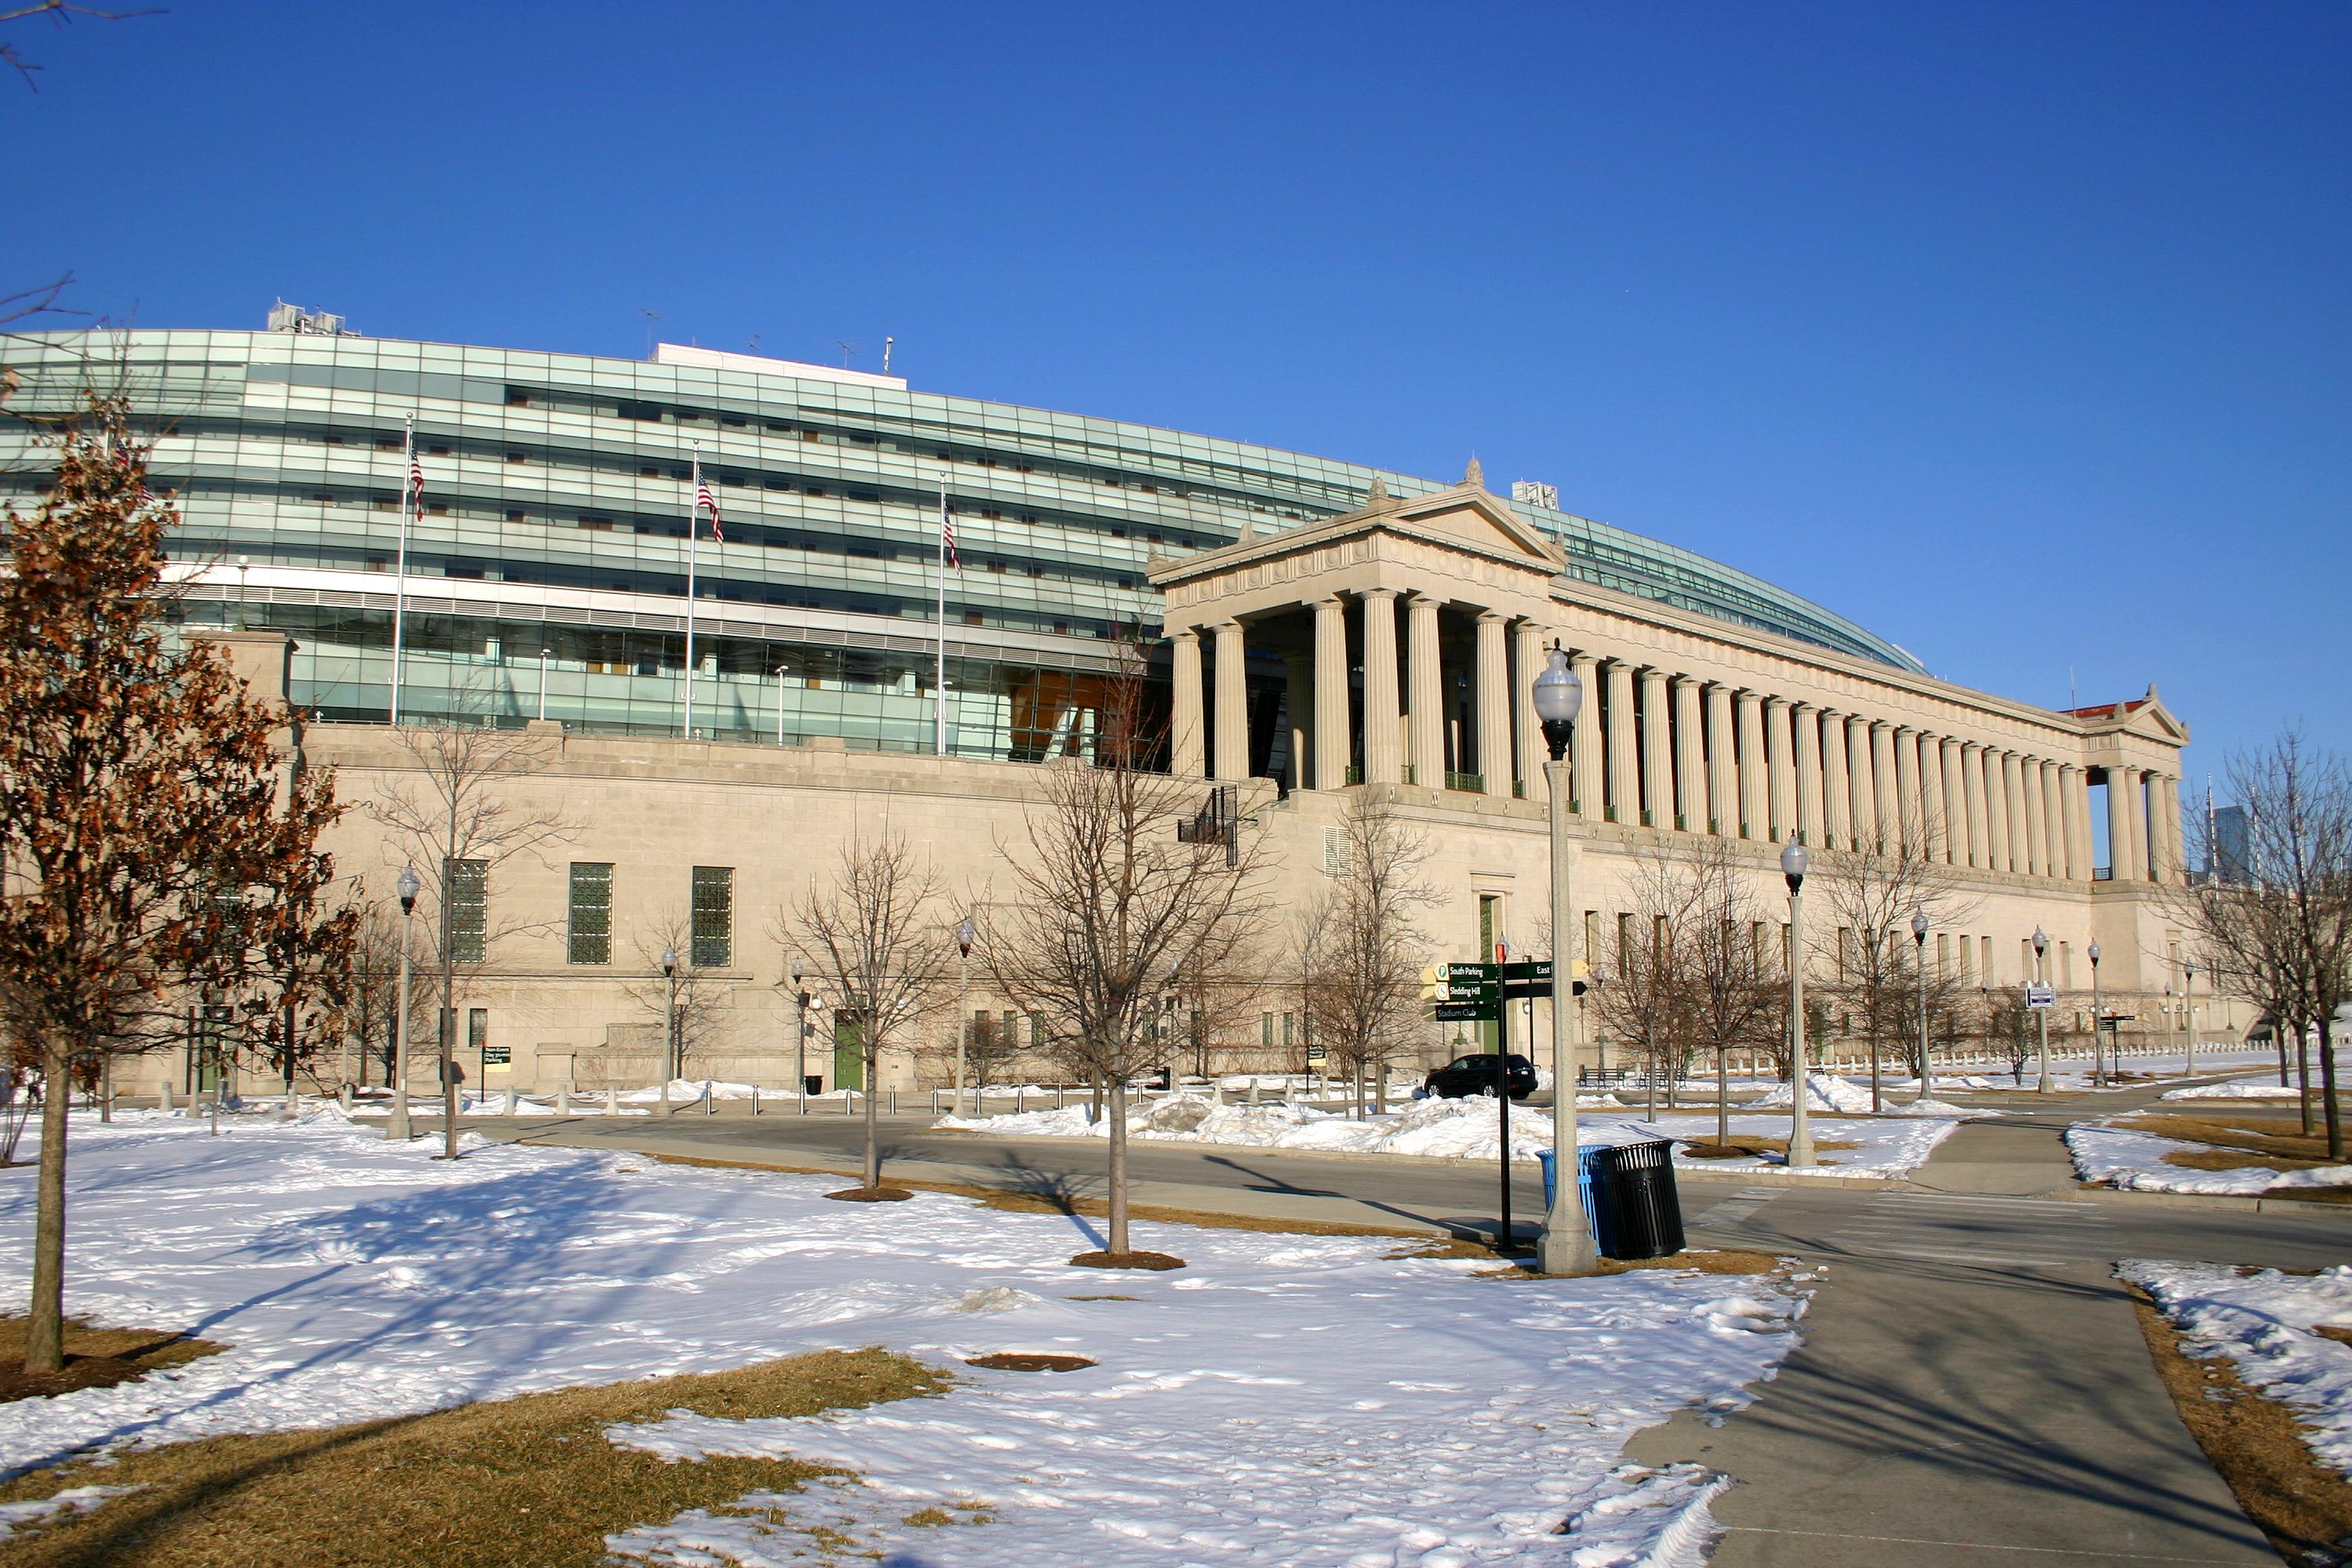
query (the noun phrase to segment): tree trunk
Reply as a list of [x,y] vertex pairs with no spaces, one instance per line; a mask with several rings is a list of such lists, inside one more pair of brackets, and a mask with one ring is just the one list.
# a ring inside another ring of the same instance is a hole
[[1108,1138],[1108,1221],[1107,1250],[1115,1255],[1122,1255],[1129,1251],[1128,1177],[1126,1162],[1127,1149],[1127,1120],[1125,1097],[1115,1085],[1109,1098],[1110,1129]]
[[68,1111],[72,1085],[68,1059],[62,1052],[45,1051],[41,1142],[38,1160],[37,1220],[24,1368],[29,1374],[54,1373],[62,1370],[62,1279],[64,1261]]
[[2323,1014],[2318,1024],[2319,1048],[2322,1082],[2322,1101],[2329,1158],[2341,1162],[2344,1157],[2344,1145],[2337,1094],[2336,1072],[2332,1035],[2332,1018]]
[[2301,1116],[2301,1135],[2308,1137],[2314,1133],[2313,1100],[2308,1038],[2302,1025],[2299,1021],[2295,1027],[2295,1047],[2298,1078],[2301,1090],[2298,1100]]
[[863,1169],[864,1185],[870,1190],[880,1185],[880,1167],[877,1121],[877,1085],[879,1049],[877,1041],[863,1052],[864,1080],[864,1139]]

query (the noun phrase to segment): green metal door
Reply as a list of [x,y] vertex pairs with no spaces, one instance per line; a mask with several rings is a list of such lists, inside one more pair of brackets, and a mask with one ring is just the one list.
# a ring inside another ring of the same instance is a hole
[[864,1087],[862,1046],[863,1042],[863,1022],[861,1015],[843,1011],[836,1014],[835,1023],[834,1084],[836,1089],[863,1090]]

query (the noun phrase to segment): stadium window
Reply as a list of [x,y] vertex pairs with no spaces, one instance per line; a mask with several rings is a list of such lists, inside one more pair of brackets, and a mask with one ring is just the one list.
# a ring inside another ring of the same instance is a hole
[[963,624],[969,626],[980,626],[983,624],[983,617],[982,613],[977,611],[967,611],[963,617]]
[[521,464],[529,461],[529,453],[509,451],[505,456],[505,460],[509,464]]
[[612,531],[614,527],[614,520],[607,518],[583,516],[579,521],[578,527],[583,531]]
[[691,900],[690,963],[697,968],[726,968],[731,963],[733,868],[694,867],[691,875]]
[[572,964],[605,964],[611,962],[611,901],[613,864],[575,862],[570,865],[567,962]]
[[450,454],[450,448],[445,445],[431,445],[426,449],[428,455],[436,456],[446,456]]
[[528,407],[531,405],[529,393],[523,389],[509,387],[506,394],[506,405],[511,407]]
[[646,466],[639,468],[638,473],[640,478],[650,479],[657,479],[661,477],[658,467]]
[[506,521],[519,523],[526,521],[526,512],[521,510],[509,510],[506,513]]

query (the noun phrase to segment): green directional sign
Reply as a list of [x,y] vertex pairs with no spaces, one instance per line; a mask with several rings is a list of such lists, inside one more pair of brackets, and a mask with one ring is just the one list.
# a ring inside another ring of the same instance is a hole
[[1554,967],[1551,961],[1536,961],[1498,965],[1502,982],[1507,984],[1538,982],[1549,982],[1554,978]]
[[1452,1001],[1435,1004],[1434,1017],[1437,1021],[1491,1022],[1498,1017],[1499,1003],[1497,998],[1490,996],[1482,1001]]
[[1445,978],[1454,984],[1480,982],[1494,983],[1497,978],[1497,965],[1468,963],[1450,963],[1444,966]]

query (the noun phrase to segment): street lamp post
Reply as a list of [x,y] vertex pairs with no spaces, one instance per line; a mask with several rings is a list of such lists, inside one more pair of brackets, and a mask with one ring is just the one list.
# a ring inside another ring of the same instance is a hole
[[802,963],[796,958],[792,963],[790,973],[796,1002],[795,1069],[794,1087],[796,1096],[804,1097],[806,1092],[805,1049],[809,1030],[807,1016],[811,995],[803,984],[804,969]]
[[2185,1077],[2194,1077],[2196,1070],[2195,1060],[2196,1038],[2193,984],[2196,968],[2193,959],[2185,962],[2183,969],[2184,987],[2182,1012],[2186,1040]]
[[[2048,1048],[2048,1008],[2035,1007],[2039,1043],[2039,1058],[2037,1094],[2046,1095],[2053,1093]],[[2035,958],[2035,984],[2044,984],[2044,958],[2049,940],[2044,931],[2037,925],[2032,938],[2032,944]]]
[[1792,839],[1785,846],[1780,859],[1790,898],[1790,1030],[1791,1067],[1791,1123],[1785,1167],[1791,1169],[1812,1168],[1817,1163],[1809,1116],[1810,1078],[1803,996],[1804,940],[1802,920],[1801,889],[1810,858],[1804,844]]
[[2102,952],[2100,944],[2095,940],[2089,943],[2086,953],[2091,969],[2093,997],[2094,1068],[2094,1087],[2104,1087],[2105,1077],[2105,1061],[2103,1037],[2105,1024],[2102,1013],[2098,971]]
[[1919,1075],[1915,1104],[1926,1101],[1931,1098],[1930,1050],[1925,964],[1925,945],[1930,924],[1924,910],[1916,910],[1911,921],[1911,930],[1915,940],[1919,1037]]
[[406,1142],[412,1136],[406,1080],[412,927],[415,906],[423,884],[413,866],[404,868],[395,883],[403,915],[400,959],[395,1003],[394,1079],[394,1098],[387,1123],[387,1139]]
[[540,656],[538,720],[543,723],[547,718],[548,680],[551,649],[543,646]]
[[1599,1258],[1580,1192],[1571,1010],[1562,1005],[1564,989],[1571,985],[1570,937],[1573,908],[1568,822],[1571,767],[1566,758],[1583,694],[1564,651],[1554,642],[1545,668],[1533,683],[1532,701],[1550,758],[1545,764],[1550,879],[1549,896],[1553,937],[1554,1004],[1551,1014],[1555,1125],[1553,1192],[1537,1251],[1542,1272],[1565,1275],[1592,1274]]
[[969,1037],[969,957],[976,934],[971,922],[967,919],[959,921],[954,932],[959,953],[959,1002],[955,1062],[954,1114],[961,1116],[964,1113],[967,1077],[967,1045]]
[[667,1081],[677,1081],[681,1068],[675,1020],[677,988],[676,975],[677,954],[674,947],[667,947],[661,955],[661,965],[666,983],[665,1000],[665,1059]]
[[240,631],[247,629],[247,589],[250,563],[249,555],[240,554],[237,559],[239,576],[236,618],[236,629]]

